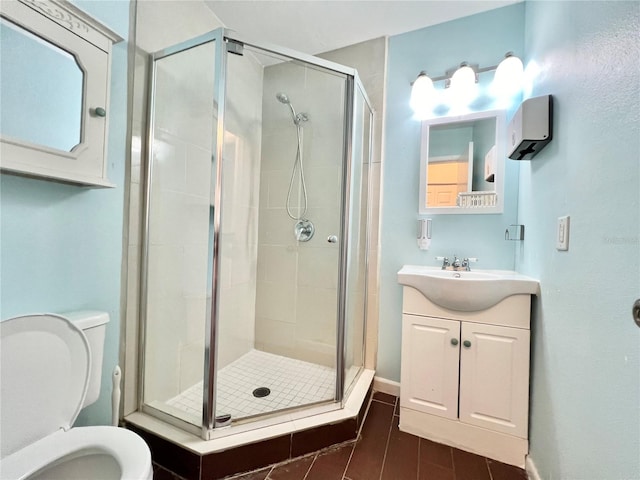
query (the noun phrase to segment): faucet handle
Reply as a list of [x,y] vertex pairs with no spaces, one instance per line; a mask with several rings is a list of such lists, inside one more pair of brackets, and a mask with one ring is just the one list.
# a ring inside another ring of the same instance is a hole
[[446,257],[440,256],[438,256],[434,259],[444,262],[442,264],[442,270],[444,270],[451,265],[451,264],[448,258]]
[[474,263],[478,261],[478,259],[474,257],[468,257],[470,258],[465,258],[462,260],[461,267],[465,268],[467,270],[465,271],[470,271],[470,263]]

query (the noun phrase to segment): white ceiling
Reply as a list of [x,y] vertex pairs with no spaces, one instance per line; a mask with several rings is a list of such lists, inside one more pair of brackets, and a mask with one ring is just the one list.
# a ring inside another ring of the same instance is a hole
[[442,0],[437,1],[425,0],[386,0],[382,1],[356,0],[205,0],[206,4],[211,8],[225,26],[247,36],[310,54],[317,54],[386,35],[395,35],[515,3],[522,0],[474,1]]

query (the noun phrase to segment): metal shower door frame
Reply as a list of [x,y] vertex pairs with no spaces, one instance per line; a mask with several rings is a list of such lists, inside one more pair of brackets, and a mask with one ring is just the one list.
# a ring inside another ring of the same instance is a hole
[[[218,349],[218,327],[220,308],[220,230],[222,223],[222,154],[224,133],[225,99],[227,76],[228,44],[248,46],[270,53],[323,68],[346,76],[345,100],[345,123],[343,133],[343,166],[341,212],[342,216],[340,240],[337,316],[336,381],[335,401],[344,406],[345,390],[345,354],[346,290],[348,274],[349,217],[348,202],[351,185],[351,167],[352,161],[355,88],[362,92],[371,112],[373,110],[355,69],[289,49],[259,42],[223,28],[220,28],[154,53],[150,55],[150,73],[149,106],[147,128],[147,166],[145,178],[143,232],[141,263],[141,286],[140,319],[139,379],[144,379],[144,349],[147,310],[146,305],[148,284],[147,280],[149,249],[149,209],[151,196],[153,121],[155,109],[156,61],[214,41],[215,54],[214,69],[214,108],[216,112],[216,124],[212,142],[213,162],[211,185],[215,188],[213,199],[214,210],[212,247],[209,252],[209,262],[212,266],[212,278],[210,314],[205,323],[205,350],[203,388],[203,413],[200,434],[204,440],[211,439],[215,427],[215,397],[217,380],[216,357]],[[150,410],[156,415],[187,430],[194,430],[192,425],[144,404],[144,388],[140,388],[138,398],[140,409]],[[367,243],[370,215],[368,205],[367,218]]]

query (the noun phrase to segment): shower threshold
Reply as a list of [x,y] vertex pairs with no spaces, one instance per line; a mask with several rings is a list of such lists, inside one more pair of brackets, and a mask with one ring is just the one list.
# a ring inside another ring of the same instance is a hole
[[279,438],[283,436],[291,437],[291,442],[298,433],[321,428],[334,428],[349,422],[359,423],[363,415],[375,372],[374,370],[364,369],[360,373],[343,406],[335,402],[303,407],[274,414],[252,421],[242,422],[223,428],[213,430],[208,440],[203,440],[194,432],[190,433],[181,428],[150,414],[140,411],[125,416],[125,423],[143,430],[153,436],[160,437],[169,442],[198,455],[207,455],[269,439]]

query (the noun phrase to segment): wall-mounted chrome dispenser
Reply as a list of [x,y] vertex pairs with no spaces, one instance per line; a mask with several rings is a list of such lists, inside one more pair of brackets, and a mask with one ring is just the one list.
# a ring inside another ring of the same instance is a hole
[[553,104],[551,95],[546,95],[525,100],[519,108],[508,126],[508,158],[516,160],[529,160],[536,156],[552,139],[552,126]]
[[428,250],[430,246],[431,238],[431,229],[432,219],[419,219],[418,222],[417,243],[419,248],[422,250]]

